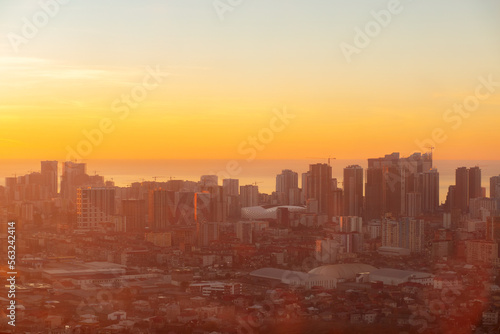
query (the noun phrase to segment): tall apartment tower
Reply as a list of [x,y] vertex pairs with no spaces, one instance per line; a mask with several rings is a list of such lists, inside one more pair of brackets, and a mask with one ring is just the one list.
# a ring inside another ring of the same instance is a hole
[[352,165],[344,168],[343,187],[344,191],[343,195],[344,199],[343,214],[346,216],[361,216],[363,207],[363,168],[357,165]]
[[146,201],[143,199],[122,199],[122,214],[125,219],[126,228],[126,232],[144,232],[146,227]]
[[150,190],[149,196],[148,207],[148,214],[149,226],[152,231],[163,231],[167,229],[171,225],[175,224],[175,192],[162,189],[156,189],[154,190]]
[[240,218],[240,206],[239,183],[239,179],[223,179],[223,207],[225,219],[233,220]]
[[490,198],[500,198],[500,175],[498,176],[494,176],[490,178]]
[[223,191],[225,196],[238,196],[239,194],[239,180],[237,179],[224,179],[223,182]]
[[174,207],[175,216],[174,220],[176,224],[184,226],[194,225],[196,221],[195,216],[195,192],[189,191],[179,191],[174,193],[175,202]]
[[382,158],[368,159],[368,165],[366,183],[366,213],[365,215],[367,219],[379,219],[387,213],[392,213],[395,217],[401,212],[401,204],[405,202],[403,188],[403,182],[404,178],[401,172],[399,153],[393,153]]
[[469,169],[469,199],[477,198],[482,197],[481,176],[481,169],[478,167],[473,167]]
[[381,224],[382,236],[382,246],[397,247],[409,249],[411,253],[420,253],[424,251],[425,243],[425,237],[424,228],[425,224],[423,220],[411,218],[404,218],[398,221],[383,219]]
[[215,200],[215,196],[207,191],[197,192],[194,195],[194,216],[196,224],[199,224],[210,221],[215,221],[215,209],[214,204]]
[[240,187],[240,202],[242,207],[250,207],[259,205],[258,186],[254,185],[246,185]]
[[200,182],[202,186],[217,186],[218,182],[218,176],[216,175],[202,175],[200,178]]
[[220,223],[216,222],[204,222],[197,224],[197,233],[198,245],[201,247],[205,247],[210,246],[211,242],[219,240],[219,233]]
[[276,193],[278,194],[281,204],[285,204],[290,205],[290,191],[293,189],[298,189],[298,173],[291,171],[293,170],[286,169],[276,176]]
[[58,161],[41,161],[41,169],[42,181],[43,185],[47,190],[49,197],[53,197],[57,195],[58,191]]
[[86,163],[77,163],[68,161],[63,164],[61,183],[61,196],[66,199],[73,201],[76,199],[76,190],[79,186],[83,186],[87,180],[86,167]]
[[468,169],[465,167],[456,168],[455,198],[454,202],[456,208],[460,209],[465,214],[468,210],[470,197],[469,196],[470,192],[469,188],[469,184],[470,186]]
[[439,172],[434,168],[427,171],[425,171],[421,174],[422,194],[422,211],[425,213],[432,213],[436,212],[440,204],[439,199]]
[[332,168],[327,164],[312,164],[309,171],[310,173],[310,182],[308,185],[308,193],[307,195],[308,199],[316,199],[318,202],[318,207],[319,213],[331,215],[330,203],[332,190]]
[[115,213],[115,188],[92,188],[77,188],[77,220],[78,228],[81,229],[95,230],[103,227],[108,223],[112,223],[112,217]]
[[455,191],[454,206],[451,208],[458,209],[463,213],[469,212],[470,200],[474,198],[478,198],[482,197],[481,176],[481,171],[479,167],[473,167],[469,169],[465,167],[461,167],[456,169],[456,176]]
[[302,173],[301,176],[301,184],[302,188],[301,197],[301,204],[306,204],[308,199],[311,180],[311,174],[308,170],[308,172]]
[[[400,158],[399,153],[393,153],[380,158],[368,159],[368,168],[366,174],[365,197],[365,210],[364,215],[366,219],[379,219],[389,212],[393,217],[402,216],[407,216],[410,208],[415,214],[415,208],[421,207],[427,211],[431,212],[436,210],[439,202],[438,193],[439,195],[439,178],[437,172],[432,169],[432,155],[429,153],[423,154],[419,153],[415,153],[408,157]],[[407,207],[407,203],[413,203],[412,208]],[[422,204],[417,204],[420,200]]]

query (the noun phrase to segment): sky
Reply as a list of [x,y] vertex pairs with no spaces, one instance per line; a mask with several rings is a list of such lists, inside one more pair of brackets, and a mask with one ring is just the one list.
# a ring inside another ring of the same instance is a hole
[[[493,0],[474,1],[470,0],[363,0],[141,0],[58,0],[1,0],[0,5],[0,156],[4,159],[252,159],[295,159],[332,156],[342,159],[362,159],[399,151],[405,156],[434,147],[435,158],[498,160],[500,89],[500,2]],[[122,101],[129,96],[129,105]]]

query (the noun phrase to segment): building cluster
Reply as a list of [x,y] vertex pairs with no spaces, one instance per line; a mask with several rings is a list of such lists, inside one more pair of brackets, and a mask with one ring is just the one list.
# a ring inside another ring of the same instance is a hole
[[[327,328],[355,328],[355,332],[368,333],[374,328],[389,332],[414,331],[434,333],[464,329],[484,332],[498,330],[500,305],[500,176],[490,178],[490,198],[482,186],[480,167],[456,169],[456,185],[451,185],[444,205],[439,201],[439,172],[433,167],[432,154],[415,154],[404,158],[395,153],[369,160],[367,170],[355,164],[344,168],[342,180],[333,177],[330,163],[312,164],[302,176],[287,168],[276,176],[276,190],[270,194],[260,193],[257,184],[241,185],[238,179],[220,179],[214,175],[202,175],[198,181],[177,180],[136,182],[121,188],[95,172],[88,175],[86,163],[42,161],[40,171],[5,179],[5,187],[0,187],[0,225],[16,220],[19,281],[17,300],[20,330],[31,332],[74,333],[173,332],[184,333],[291,332],[303,326],[321,331]],[[7,329],[6,318],[0,316],[0,329]],[[1,294],[0,301],[3,311],[6,301]],[[7,270],[1,266],[0,274],[7,276]],[[2,244],[8,237],[0,231]]]

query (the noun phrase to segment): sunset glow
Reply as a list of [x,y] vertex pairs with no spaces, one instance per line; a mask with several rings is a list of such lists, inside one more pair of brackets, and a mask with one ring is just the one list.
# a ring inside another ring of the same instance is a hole
[[[19,40],[26,22],[41,9],[37,1],[7,1],[3,3],[0,28],[5,37],[0,44],[0,99],[0,153],[5,158],[44,158],[63,159],[67,154],[67,146],[75,147],[86,137],[81,133],[98,127],[102,118],[112,119],[114,127],[86,158],[182,158],[242,158],[237,149],[242,142],[268,125],[274,109],[285,107],[297,117],[258,154],[259,159],[300,158],[334,153],[338,158],[363,158],[380,155],[389,147],[406,155],[421,150],[415,142],[431,138],[434,128],[441,128],[447,138],[436,147],[436,157],[443,159],[497,159],[499,90],[500,77],[499,66],[500,47],[496,37],[500,24],[494,18],[499,9],[498,3],[489,0],[480,6],[466,1],[446,1],[438,3],[412,2],[400,1],[401,12],[348,64],[339,45],[344,42],[352,44],[356,37],[355,29],[372,20],[370,9],[385,9],[386,1],[368,1],[361,5],[345,5],[338,1],[302,4],[298,1],[254,1],[243,4],[220,20],[211,4],[192,1],[147,1],[139,6],[127,1],[86,1],[84,6],[75,0],[61,6],[55,16],[30,39]],[[113,108],[113,102],[142,82],[149,68],[159,68],[165,79],[121,121]],[[480,79],[491,76],[495,91],[454,130],[456,122],[444,119],[446,111],[473,94]],[[425,25],[419,20],[425,15]]]

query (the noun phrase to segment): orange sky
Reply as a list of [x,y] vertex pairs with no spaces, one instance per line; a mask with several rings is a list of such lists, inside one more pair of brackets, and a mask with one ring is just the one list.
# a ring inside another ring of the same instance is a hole
[[[137,159],[176,158],[248,158],[253,147],[257,159],[321,157],[332,155],[342,159],[374,157],[397,150],[404,155],[421,150],[417,143],[431,138],[437,159],[498,159],[500,86],[490,92],[484,87],[479,91],[490,93],[469,113],[446,112],[474,95],[483,77],[500,83],[500,44],[495,36],[500,24],[490,13],[500,5],[490,1],[483,7],[463,1],[445,1],[432,10],[420,4],[404,4],[404,10],[348,64],[338,46],[343,42],[353,43],[354,28],[371,21],[370,11],[383,9],[383,2],[369,1],[361,7],[333,4],[302,8],[298,0],[265,5],[259,1],[234,10],[231,19],[220,21],[211,7],[190,7],[179,1],[133,6],[120,2],[112,6],[91,0],[84,10],[70,3],[16,53],[5,39],[0,45],[0,156],[14,159],[65,159],[72,149],[82,158],[132,158]],[[32,6],[0,5],[0,11],[10,14],[0,26],[1,33],[21,33],[23,15],[28,17],[40,10],[34,2]],[[272,131],[272,141],[267,136],[276,111],[285,108],[296,117],[278,131]],[[133,108],[124,106],[120,99],[134,91],[147,93]],[[91,26],[88,20],[95,8],[105,10],[117,9],[111,16],[97,15]],[[155,81],[148,69],[159,69],[160,81]],[[108,126],[107,133],[96,135],[102,121]],[[439,12],[450,8],[450,17],[443,18]],[[93,143],[84,134],[84,130],[95,134]],[[441,131],[439,140],[432,139],[432,131]],[[252,147],[250,136],[257,136],[257,144]],[[144,79],[151,88],[144,90]]]

